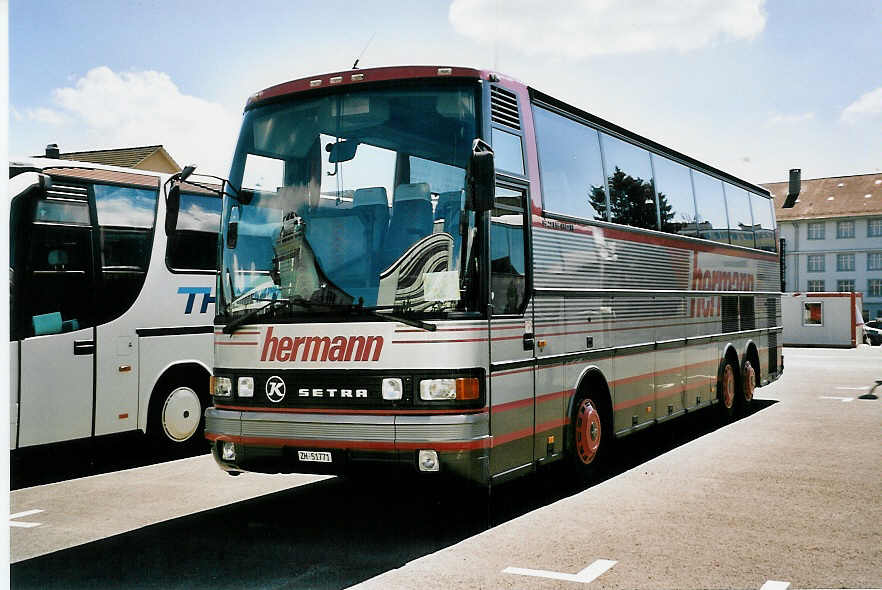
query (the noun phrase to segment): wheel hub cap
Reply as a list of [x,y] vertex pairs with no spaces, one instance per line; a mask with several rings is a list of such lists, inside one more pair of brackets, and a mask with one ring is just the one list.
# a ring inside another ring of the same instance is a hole
[[747,362],[745,366],[745,378],[744,397],[745,401],[750,402],[754,395],[756,379],[756,374],[751,363]]
[[600,446],[601,436],[601,425],[600,416],[591,399],[582,401],[578,409],[575,429],[576,441],[576,451],[583,464],[590,464],[595,459]]
[[735,393],[735,385],[734,372],[730,364],[725,367],[723,379],[723,402],[726,408],[732,408],[734,403]]
[[170,393],[165,402],[162,413],[162,423],[164,431],[169,438],[178,442],[186,441],[195,433],[199,425],[201,417],[201,406],[198,396],[192,389],[185,387],[180,387]]

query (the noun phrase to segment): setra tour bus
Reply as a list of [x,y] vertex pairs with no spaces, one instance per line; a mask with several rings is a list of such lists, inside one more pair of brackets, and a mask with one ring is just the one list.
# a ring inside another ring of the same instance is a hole
[[[154,172],[47,158],[32,158],[10,162],[10,360],[10,448],[15,450],[133,431],[146,432],[160,452],[187,452],[204,446],[203,413],[210,399],[208,385],[211,366],[217,248],[221,201],[215,192],[189,184],[182,191],[174,176]],[[166,216],[166,197],[178,203],[172,215]]]
[[404,464],[422,472],[445,472],[487,486],[531,471],[540,465],[566,460],[577,475],[590,476],[602,464],[614,439],[714,404],[727,420],[748,409],[756,388],[781,376],[780,291],[774,212],[769,192],[494,72],[455,67],[389,67],[319,75],[271,87],[249,98],[224,198],[211,408],[206,411],[206,431],[216,462],[226,471],[341,473],[363,464]]

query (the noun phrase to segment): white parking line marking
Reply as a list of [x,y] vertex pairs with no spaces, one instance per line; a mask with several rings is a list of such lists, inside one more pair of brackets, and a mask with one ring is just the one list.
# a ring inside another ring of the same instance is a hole
[[41,526],[42,523],[26,522],[16,522],[14,519],[25,517],[44,512],[40,508],[26,511],[9,515],[9,527],[30,528]]
[[854,401],[855,398],[851,397],[847,397],[827,396],[820,396],[819,399],[836,400],[843,402],[850,402]]
[[503,573],[547,578],[586,584],[591,582],[614,566],[618,561],[598,559],[587,567],[576,574],[569,574],[544,570],[539,570],[520,568],[508,567],[503,570]]
[[783,581],[767,580],[759,590],[788,590],[790,586],[790,582]]
[[853,387],[837,386],[836,389],[843,390],[856,390],[865,391],[871,389],[871,386]]

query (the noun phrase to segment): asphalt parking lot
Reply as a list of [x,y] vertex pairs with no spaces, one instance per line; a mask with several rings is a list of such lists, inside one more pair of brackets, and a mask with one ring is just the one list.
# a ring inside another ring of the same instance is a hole
[[491,500],[461,488],[390,477],[381,481],[310,476],[225,476],[207,455],[15,490],[10,494],[11,580],[13,588],[139,587],[144,588],[453,588],[866,588],[882,586],[882,399],[861,399],[882,376],[882,349],[863,346],[853,350],[785,349],[785,377],[758,392],[757,408],[751,415],[722,427],[709,411],[630,437],[616,450],[615,467],[607,479],[586,488],[575,488],[553,470],[495,489]]

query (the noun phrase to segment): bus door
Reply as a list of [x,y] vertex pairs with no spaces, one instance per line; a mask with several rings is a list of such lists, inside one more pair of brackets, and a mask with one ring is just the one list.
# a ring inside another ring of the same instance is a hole
[[86,187],[57,185],[45,191],[37,190],[28,195],[23,212],[12,236],[15,241],[16,273],[14,288],[12,317],[14,338],[20,339],[20,358],[18,447],[86,437],[92,435],[94,366],[93,290],[94,286],[91,216]]
[[166,263],[162,259],[150,261],[157,197],[157,188],[94,183],[93,189],[97,218],[96,334],[97,338],[95,412],[95,436],[134,430],[138,427],[139,393],[139,355],[136,329],[148,321],[159,322],[168,299],[157,298],[134,308],[144,284],[150,262],[161,267]]
[[533,463],[533,439],[535,420],[535,389],[534,385],[535,365],[532,311],[527,302],[525,217],[526,190],[515,186],[505,187],[497,185],[495,205],[491,212],[490,227],[490,301],[492,309],[490,344],[491,377],[490,382],[492,452],[491,457],[491,475],[499,475]]

